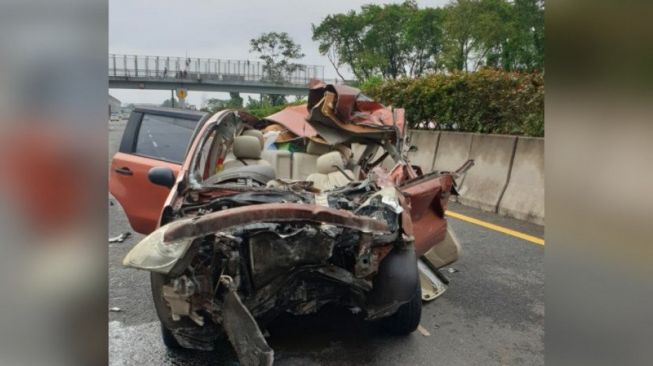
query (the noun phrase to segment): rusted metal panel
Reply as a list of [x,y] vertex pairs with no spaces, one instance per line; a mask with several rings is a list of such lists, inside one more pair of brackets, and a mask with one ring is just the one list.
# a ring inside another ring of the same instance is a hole
[[310,88],[307,106],[309,110],[314,108],[328,93],[332,93],[335,97],[331,106],[335,116],[342,121],[355,123],[365,125],[372,127],[381,127],[385,126],[390,127],[396,124],[401,131],[403,128],[404,120],[403,109],[395,109],[395,111],[401,111],[401,115],[395,115],[393,120],[393,111],[382,104],[372,100],[363,95],[359,89],[344,85],[326,84],[322,83]]
[[233,226],[244,225],[249,223],[265,221],[277,222],[302,220],[335,225],[369,232],[373,231],[387,233],[389,228],[386,223],[371,218],[358,216],[348,211],[333,209],[315,205],[290,203],[271,203],[256,205],[246,206],[210,213],[198,218],[177,221],[165,232],[164,241],[173,241],[183,238],[194,237],[220,231]]
[[313,137],[317,135],[316,130],[311,125],[306,122],[306,118],[308,117],[308,113],[307,104],[288,107],[263,119],[280,124],[299,137]]
[[444,217],[444,209],[440,197],[444,192],[448,192],[453,183],[451,176],[447,175],[436,177],[428,176],[420,177],[409,182],[400,189],[410,202],[411,210],[410,208],[416,251],[419,257],[430,249],[435,243],[439,243],[444,239],[447,228],[447,223]]
[[336,85],[319,83],[311,88],[307,105],[309,112],[308,120],[322,137],[331,144],[341,143],[357,135],[368,138],[377,139],[389,139],[393,140],[402,135],[405,119],[403,109],[391,109],[362,95],[359,89],[343,85]]
[[424,254],[432,247],[439,244],[445,237],[447,228],[447,220],[436,215],[434,211],[430,210],[426,210],[418,220],[413,219],[413,223],[415,242],[415,250],[418,257]]

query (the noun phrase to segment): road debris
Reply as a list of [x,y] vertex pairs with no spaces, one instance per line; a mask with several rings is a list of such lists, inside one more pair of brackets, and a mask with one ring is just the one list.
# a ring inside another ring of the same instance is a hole
[[431,333],[425,328],[420,324],[417,329],[423,336],[427,337],[431,336]]
[[131,234],[131,232],[124,232],[119,235],[118,235],[108,239],[109,243],[121,243],[128,238]]
[[436,273],[422,260],[424,259],[419,259],[417,263],[418,265],[419,274],[421,287],[422,299],[423,301],[428,302],[434,300],[440,296],[447,290],[447,286],[444,282],[440,280]]

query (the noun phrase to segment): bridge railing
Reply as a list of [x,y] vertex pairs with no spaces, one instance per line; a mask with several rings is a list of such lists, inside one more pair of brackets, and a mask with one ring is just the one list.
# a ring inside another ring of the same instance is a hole
[[307,85],[313,79],[324,80],[324,67],[317,65],[302,65],[296,70],[290,73],[285,73],[277,77],[271,77],[265,68],[265,64],[259,61],[177,57],[109,54],[109,77],[141,78],[177,81],[181,80],[237,82],[248,83],[261,83],[295,85]]

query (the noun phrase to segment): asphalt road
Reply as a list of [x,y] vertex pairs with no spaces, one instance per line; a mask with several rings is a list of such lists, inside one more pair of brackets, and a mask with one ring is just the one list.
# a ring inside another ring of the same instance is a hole
[[[280,318],[270,327],[268,341],[275,351],[275,365],[544,365],[544,247],[498,232],[452,218],[448,220],[462,244],[463,253],[459,261],[450,266],[455,272],[444,271],[451,281],[448,291],[434,302],[424,304],[421,325],[430,335],[417,332],[405,337],[390,336],[373,324],[366,323],[345,310],[330,308],[310,316]],[[110,196],[109,231],[111,236],[129,231],[133,233],[125,242],[109,244],[109,307],[120,309],[109,313],[109,355],[111,365],[237,365],[235,354],[228,347],[214,352],[193,351],[174,353],[167,351],[160,339],[159,326],[151,298],[148,273],[124,268],[121,264],[122,258],[142,237],[132,231],[119,204]],[[544,227],[499,216],[452,203],[450,210],[535,236],[543,238]],[[125,123],[113,121],[110,125],[110,154],[115,153]]]

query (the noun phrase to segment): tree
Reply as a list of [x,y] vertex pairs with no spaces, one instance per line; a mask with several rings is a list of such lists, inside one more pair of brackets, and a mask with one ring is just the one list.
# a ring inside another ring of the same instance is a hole
[[477,6],[477,10],[474,33],[475,40],[474,44],[476,49],[475,60],[473,70],[476,70],[483,66],[487,66],[498,68],[501,66],[501,61],[505,52],[505,43],[514,35],[512,6],[505,0],[480,0]]
[[269,96],[262,96],[260,100],[248,97],[248,101],[245,108],[249,113],[260,118],[265,117],[280,111],[289,106],[305,104],[306,100],[302,98],[297,99],[295,102],[290,103],[286,103],[279,105],[273,105],[271,100]]
[[418,77],[428,70],[437,70],[441,68],[440,59],[444,44],[444,36],[442,26],[444,18],[444,10],[439,8],[427,8],[417,11],[407,20],[405,32],[406,41],[410,51],[407,64],[409,68],[408,74],[412,76]]
[[442,45],[442,9],[419,9],[415,1],[411,0],[398,4],[376,5],[372,4],[363,6],[360,12],[351,11],[345,14],[328,15],[319,25],[312,24],[313,40],[318,41],[320,53],[327,56],[337,73],[342,78],[339,68],[345,64],[351,68],[352,72],[358,80],[365,80],[379,74],[386,78],[396,79],[401,76],[418,76],[436,65],[434,55],[440,52]]
[[243,100],[237,92],[235,93],[231,92],[230,95],[230,99],[226,100],[219,99],[215,98],[211,98],[206,101],[206,105],[201,110],[206,112],[213,113],[217,112],[224,109],[239,109],[243,108]]
[[301,51],[301,46],[293,41],[286,32],[276,33],[278,32],[268,32],[260,35],[258,38],[250,40],[250,52],[255,52],[259,54],[259,57],[264,63],[263,69],[269,81],[284,81],[284,76],[287,76],[298,70],[303,70],[303,65],[292,62],[306,56]]
[[473,50],[476,30],[475,27],[475,18],[478,10],[477,1],[471,0],[458,0],[451,3],[445,7],[446,14],[444,24],[444,28],[446,35],[446,40],[445,53],[443,57],[449,70],[468,70],[468,64],[469,54]]
[[453,0],[444,8],[419,8],[414,0],[409,0],[399,4],[377,5],[363,5],[359,11],[330,15],[323,19],[321,23],[312,25],[313,39],[319,42],[319,52],[327,57],[339,76],[344,79],[339,69],[344,65],[349,66],[355,77],[362,81],[378,76],[388,79],[396,79],[404,76],[417,77],[430,71],[455,70],[475,71],[485,67],[509,70],[542,71],[544,58],[544,0]]
[[175,98],[169,98],[165,100],[164,101],[161,105],[161,107],[169,107],[178,106],[179,104],[178,100]]
[[539,70],[543,70],[544,66],[544,0],[514,0],[513,17],[514,36],[506,42],[506,49],[511,55],[506,58],[504,66],[507,70],[516,69],[521,69],[529,71]]
[[229,108],[234,108],[238,109],[243,107],[243,99],[238,92],[230,92],[230,99],[227,104],[228,109]]
[[409,0],[401,4],[377,5],[366,5],[362,7],[360,16],[366,26],[363,41],[366,51],[363,55],[369,64],[386,78],[396,79],[399,75],[404,75],[406,71],[405,65],[408,59],[409,48],[405,38],[406,25],[410,16],[414,14],[417,7],[416,3]]
[[329,15],[318,25],[312,24],[313,40],[319,42],[319,52],[323,55],[327,55],[332,65],[343,81],[344,79],[338,68],[343,64],[349,65],[355,77],[359,80],[370,78],[372,70],[362,63],[359,59],[363,52],[362,35],[364,25],[354,10],[344,14]]
[[[263,80],[269,82],[282,84],[291,78],[294,73],[299,70],[304,70],[304,66],[292,61],[304,58],[304,53],[301,52],[301,46],[293,41],[286,32],[270,32],[261,34],[258,38],[250,39],[250,52],[254,52],[259,54],[259,58],[264,62],[263,70],[265,75]],[[285,103],[285,97],[282,95],[271,95],[273,104],[276,105]]]
[[456,0],[445,7],[446,14],[444,26],[447,45],[443,56],[449,70],[468,70],[473,71],[485,66],[509,70],[522,70],[531,71],[543,69],[544,53],[544,0],[515,0],[511,2],[504,0]]

